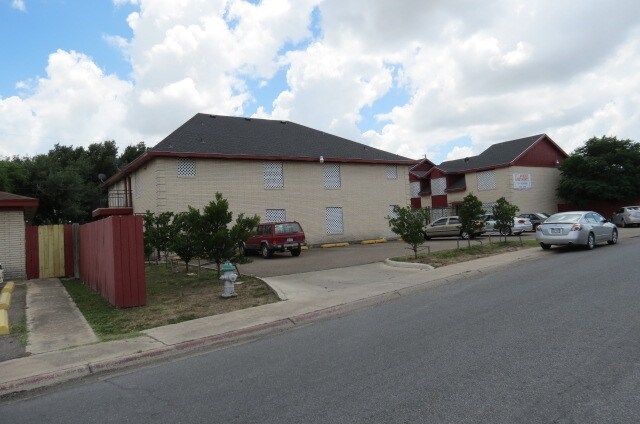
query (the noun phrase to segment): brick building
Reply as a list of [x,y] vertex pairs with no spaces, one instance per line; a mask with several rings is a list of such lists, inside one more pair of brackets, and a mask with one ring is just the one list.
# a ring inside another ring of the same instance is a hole
[[109,191],[109,209],[95,211],[94,216],[117,213],[174,212],[186,211],[188,205],[202,210],[219,191],[228,201],[233,213],[258,214],[263,221],[297,220],[303,225],[309,243],[315,244],[385,237],[394,237],[385,218],[395,205],[404,206],[409,205],[409,169],[416,161],[288,121],[283,121],[198,114],[104,183]]
[[545,133],[524,138],[494,144],[477,156],[434,164],[426,158],[410,169],[411,203],[414,207],[430,207],[433,211],[432,219],[442,215],[457,214],[457,208],[467,194],[472,193],[484,204],[486,210],[490,211],[493,204],[501,197],[514,204],[523,212],[542,212],[553,213],[557,211],[559,202],[556,192],[560,178],[559,166],[568,155]]
[[26,278],[25,232],[25,220],[32,219],[38,205],[38,199],[21,196],[5,192],[0,192],[0,262],[2,265],[5,279],[21,279]]

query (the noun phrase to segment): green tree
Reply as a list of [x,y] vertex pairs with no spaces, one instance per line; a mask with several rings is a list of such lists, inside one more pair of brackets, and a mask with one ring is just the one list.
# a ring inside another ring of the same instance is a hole
[[565,200],[578,206],[582,206],[589,202],[596,201],[625,202],[636,202],[640,197],[640,144],[628,139],[619,140],[615,137],[602,136],[598,138],[594,137],[586,141],[585,145],[575,150],[573,154],[563,162],[560,168],[561,176],[558,188],[558,195]]
[[414,256],[417,260],[419,248],[425,241],[424,228],[429,219],[429,210],[421,208],[401,207],[394,207],[395,217],[385,217],[389,220],[389,225],[394,233],[400,236],[403,241],[408,244],[414,253]]
[[176,214],[173,219],[173,237],[169,244],[169,248],[178,255],[185,264],[186,268],[186,272],[189,272],[189,264],[194,257],[201,255],[202,251],[202,216],[198,210],[190,206],[188,211]]
[[156,251],[156,264],[160,257],[164,256],[166,263],[168,260],[170,245],[175,235],[176,229],[172,222],[173,212],[163,212],[156,215],[149,211],[144,214],[145,235],[145,245],[148,245],[147,249]]
[[0,191],[10,192],[16,194],[23,189],[27,185],[28,177],[24,163],[18,156],[11,159],[8,158],[0,160]]
[[138,144],[132,145],[127,146],[124,150],[122,154],[118,159],[118,166],[121,168],[125,166],[130,163],[137,158],[142,154],[148,150],[144,142],[139,142]]
[[470,193],[463,198],[463,202],[460,207],[459,212],[459,217],[461,225],[461,237],[465,239],[472,238],[478,229],[479,223],[479,218],[484,212],[482,202],[472,193]]
[[235,262],[235,258],[239,244],[245,241],[259,223],[260,218],[255,215],[249,219],[242,214],[239,214],[233,227],[229,229],[229,225],[233,220],[233,214],[229,210],[229,205],[227,200],[223,198],[222,194],[217,192],[214,199],[204,208],[202,225],[203,233],[203,251],[208,259],[216,263],[218,275],[220,275],[220,268],[223,261],[228,260]]
[[492,207],[493,213],[496,220],[496,224],[495,225],[498,230],[500,234],[505,236],[510,234],[513,223],[515,216],[519,209],[516,205],[514,205],[509,202],[503,197],[502,197],[497,200],[496,204]]

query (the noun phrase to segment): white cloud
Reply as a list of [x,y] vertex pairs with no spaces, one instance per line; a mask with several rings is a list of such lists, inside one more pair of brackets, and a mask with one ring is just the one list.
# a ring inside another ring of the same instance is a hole
[[26,5],[24,1],[25,0],[12,0],[11,6],[15,9],[24,12],[26,12]]
[[446,160],[452,160],[459,159],[467,157],[475,156],[474,152],[472,151],[474,150],[469,147],[463,146],[462,147],[458,146],[454,146],[452,150],[447,154]]
[[[143,139],[152,145],[197,112],[242,115],[257,107],[255,116],[288,119],[413,158],[428,156],[435,162],[483,150],[491,143],[545,132],[569,152],[590,137],[605,134],[640,140],[640,26],[636,18],[640,12],[640,3],[634,0],[598,1],[576,3],[545,0],[534,2],[503,0],[485,2],[481,7],[474,1],[370,0],[364,8],[361,0],[264,0],[257,3],[238,0],[112,0],[116,7],[128,4],[139,8],[127,18],[133,37],[105,36],[104,41],[121,50],[133,69],[130,82],[105,74],[86,54],[60,51],[51,54],[45,78],[17,82],[22,94],[0,100],[0,154],[16,153],[15,145],[2,134],[21,134],[28,153],[45,151],[56,141],[86,143],[110,137],[123,145]],[[461,138],[472,140],[472,146],[457,147],[447,154],[443,149]],[[280,83],[282,72],[286,73],[286,86],[268,97],[263,94]],[[393,96],[406,89],[407,97],[400,102]],[[374,120],[374,128],[359,128]]]
[[337,50],[319,43],[315,43],[302,52],[291,52],[287,54],[286,63],[290,66],[286,77],[290,89],[283,92],[276,98],[271,116],[277,119],[287,119],[317,128],[321,128],[341,136],[359,139],[361,135],[355,124],[360,120],[359,112],[363,107],[370,105],[388,91],[392,83],[392,72],[380,58],[368,56],[359,51],[359,46],[355,45],[343,50]]
[[140,135],[129,131],[122,125],[127,109],[127,99],[132,89],[131,84],[120,80],[112,75],[106,75],[86,56],[79,53],[59,50],[50,55],[46,71],[47,77],[38,79],[29,86],[30,95],[23,97],[14,96],[0,100],[0,134],[8,134],[0,145],[0,154],[7,156],[16,155],[30,155],[43,152],[42,145],[52,145],[57,142],[62,144],[85,145],[110,139],[116,139],[122,146],[139,141]]

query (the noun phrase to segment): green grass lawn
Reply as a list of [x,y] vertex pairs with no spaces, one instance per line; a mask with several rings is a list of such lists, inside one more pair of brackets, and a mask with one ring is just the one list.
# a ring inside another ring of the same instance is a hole
[[237,297],[226,299],[221,298],[223,284],[218,279],[215,271],[204,270],[199,274],[187,274],[183,268],[175,269],[161,265],[146,265],[147,304],[141,307],[127,308],[117,308],[111,305],[103,298],[76,279],[63,280],[63,284],[76,304],[100,339],[107,340],[136,336],[143,330],[160,326],[233,311],[278,301],[276,294],[261,280],[254,277],[242,276],[236,283],[235,290]]
[[476,241],[472,240],[470,244],[466,241],[460,241],[460,248],[456,249],[437,251],[429,253],[419,253],[416,260],[413,255],[392,258],[392,260],[404,262],[408,262],[423,263],[438,267],[502,253],[539,246],[535,240],[511,241],[502,241],[489,243],[485,239],[481,245]]

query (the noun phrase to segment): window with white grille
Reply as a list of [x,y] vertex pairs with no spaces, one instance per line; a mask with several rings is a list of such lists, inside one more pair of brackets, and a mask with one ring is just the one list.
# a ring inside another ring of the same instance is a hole
[[323,170],[324,186],[327,189],[335,189],[341,187],[341,183],[340,164],[324,164]]
[[265,222],[282,222],[286,221],[286,213],[285,209],[266,209],[265,214]]
[[196,176],[196,163],[195,159],[183,158],[179,158],[177,161],[177,177],[192,177]]
[[419,197],[419,194],[421,186],[420,181],[415,181],[410,183],[410,196],[411,198],[415,198]]
[[436,178],[431,180],[432,195],[443,195],[445,194],[446,184],[446,177],[442,177],[440,178]]
[[399,206],[397,205],[389,205],[388,216],[393,219],[394,218],[398,218],[399,215],[398,214],[396,210]]
[[264,162],[264,189],[280,189],[284,188],[283,163],[281,162]]
[[396,179],[398,178],[397,167],[396,165],[388,165],[386,171],[387,180],[388,179]]
[[327,207],[325,213],[326,230],[327,234],[341,234],[344,232],[343,221],[343,213],[341,207]]
[[496,178],[496,170],[488,170],[490,171],[478,172],[477,175],[477,183],[479,191],[490,190],[496,189],[497,185]]

